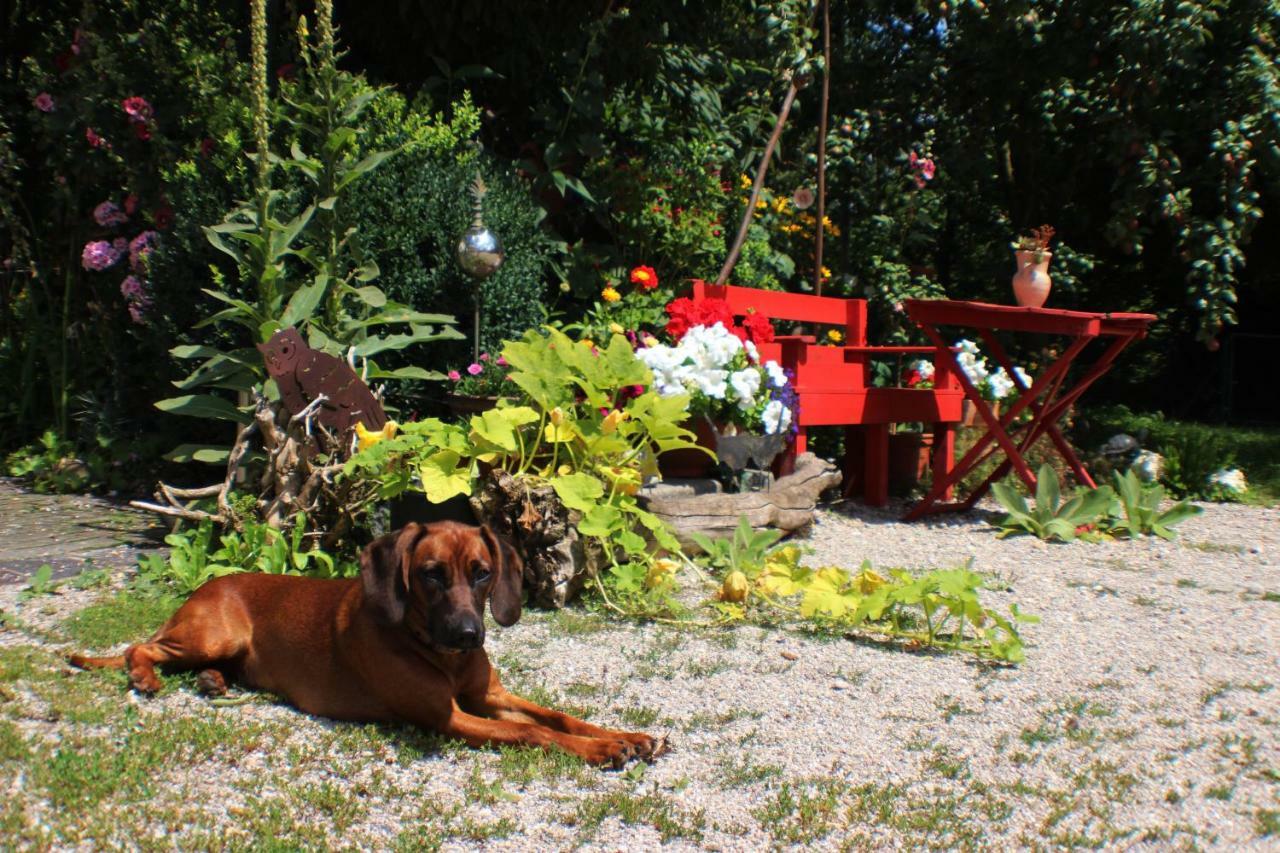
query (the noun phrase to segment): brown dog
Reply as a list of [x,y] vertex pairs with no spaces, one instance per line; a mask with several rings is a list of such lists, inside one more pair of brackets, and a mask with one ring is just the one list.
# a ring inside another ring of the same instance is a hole
[[485,598],[498,625],[511,626],[521,615],[522,565],[514,550],[486,528],[446,522],[426,526],[414,524],[372,542],[362,553],[360,579],[326,580],[262,574],[237,574],[203,584],[149,641],[128,647],[122,656],[107,658],[70,657],[80,667],[127,668],[132,687],[147,694],[160,689],[155,666],[201,670],[197,681],[205,693],[224,694],[228,676],[250,687],[275,692],[305,712],[338,719],[411,723],[478,746],[488,744],[555,745],[592,763],[620,766],[633,757],[649,759],[661,744],[649,735],[604,729],[515,696],[503,688],[483,649]]

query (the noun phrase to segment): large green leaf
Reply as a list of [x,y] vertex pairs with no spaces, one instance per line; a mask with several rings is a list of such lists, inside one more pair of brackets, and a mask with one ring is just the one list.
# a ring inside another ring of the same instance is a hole
[[182,444],[165,454],[163,458],[169,461],[180,463],[188,463],[193,461],[211,464],[218,464],[225,465],[229,456],[229,448],[210,445]]
[[328,289],[329,283],[329,276],[319,273],[311,284],[300,286],[295,290],[279,320],[280,326],[285,327],[296,326],[310,319],[315,310],[322,302]]
[[588,512],[597,506],[604,494],[604,487],[600,480],[593,476],[582,472],[578,472],[552,478],[549,482],[567,508]]
[[166,412],[196,417],[233,421],[241,423],[249,423],[252,419],[250,415],[240,410],[232,403],[220,397],[209,395],[185,395],[155,402],[156,408]]
[[419,473],[426,496],[432,503],[440,503],[458,495],[471,495],[471,485],[470,464],[458,465],[462,458],[455,450],[441,450],[425,458],[419,466]]

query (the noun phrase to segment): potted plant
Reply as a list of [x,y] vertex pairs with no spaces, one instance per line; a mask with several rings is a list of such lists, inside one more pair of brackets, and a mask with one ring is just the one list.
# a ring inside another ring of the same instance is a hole
[[599,572],[643,573],[662,549],[679,550],[679,543],[657,518],[640,507],[634,495],[661,452],[694,446],[692,433],[680,426],[687,416],[688,396],[663,396],[650,389],[651,374],[622,335],[615,335],[602,347],[574,341],[555,328],[528,331],[522,340],[507,343],[502,354],[522,399],[500,398],[493,408],[473,415],[463,424],[431,419],[403,425],[400,435],[374,444],[350,459],[344,474],[372,479],[383,499],[416,489],[435,505],[465,495],[478,520],[513,540],[525,559],[525,582],[535,603],[560,607],[591,577],[599,583]]
[[[999,416],[1001,402],[1015,391],[1016,385],[1014,380],[1001,366],[992,371],[986,358],[982,356],[976,342],[961,338],[955,345],[958,349],[957,360],[962,370],[971,383],[977,388],[984,400],[989,402],[994,413]],[[973,426],[977,419],[976,407],[966,397],[962,410],[962,426]],[[1024,386],[1030,387],[1032,379],[1021,367],[1015,366],[1013,370]]]
[[510,395],[515,389],[509,380],[508,371],[509,365],[501,354],[495,358],[486,352],[480,354],[479,359],[461,370],[453,369],[447,372],[448,380],[452,383],[446,396],[446,402],[451,412],[457,416],[466,416],[493,408],[501,396]]
[[1049,225],[1042,225],[1019,237],[1013,246],[1016,259],[1016,270],[1012,280],[1015,298],[1019,306],[1038,308],[1044,305],[1050,292],[1051,284],[1048,267],[1052,254],[1049,250],[1050,243],[1055,234],[1055,229]]
[[[696,305],[690,299],[676,300],[668,310],[674,320],[668,326],[677,342],[671,346],[649,338],[636,356],[653,371],[654,390],[663,397],[688,396],[695,429],[702,444],[712,449],[724,446],[730,456],[744,459],[746,453],[757,468],[766,469],[783,449],[795,428],[796,395],[788,376],[777,362],[761,360],[757,344],[772,340],[772,329],[766,318],[750,314],[741,326],[734,323],[727,306],[688,307],[701,321],[690,326],[684,319],[685,304]],[[708,457],[688,456],[663,457],[659,462],[665,476],[704,476],[711,461]],[[767,442],[738,442],[738,435],[771,437]],[[723,303],[723,300],[700,300],[704,303]]]

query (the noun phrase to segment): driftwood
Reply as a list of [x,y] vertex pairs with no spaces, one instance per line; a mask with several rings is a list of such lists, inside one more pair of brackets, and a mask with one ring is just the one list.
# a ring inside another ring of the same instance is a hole
[[808,452],[798,457],[794,473],[780,478],[766,491],[735,493],[719,492],[696,494],[697,489],[689,486],[662,484],[642,489],[639,495],[642,504],[670,526],[684,546],[696,548],[690,534],[697,533],[713,539],[730,538],[744,515],[755,529],[770,527],[789,533],[806,528],[812,523],[819,494],[840,484],[841,475],[834,465]]
[[592,570],[603,566],[604,556],[595,545],[581,537],[577,530],[580,513],[567,509],[549,485],[532,488],[500,469],[491,472],[469,501],[477,519],[511,541],[524,560],[524,583],[531,602],[544,607],[561,608],[582,588]]
[[[349,434],[336,435],[315,422],[315,414],[325,402],[323,394],[295,415],[257,393],[253,419],[239,430],[221,482],[200,488],[186,489],[159,483],[154,502],[132,501],[132,506],[177,520],[198,521],[211,520],[223,526],[240,526],[229,500],[230,491],[257,492],[257,515],[273,528],[286,527],[299,510],[307,513],[311,529],[324,532],[320,546],[330,548],[353,526],[352,510],[364,504],[356,481],[336,479],[351,451]],[[238,482],[245,457],[256,448],[266,456],[256,487],[248,481]],[[214,510],[196,509],[196,501],[216,497]]]

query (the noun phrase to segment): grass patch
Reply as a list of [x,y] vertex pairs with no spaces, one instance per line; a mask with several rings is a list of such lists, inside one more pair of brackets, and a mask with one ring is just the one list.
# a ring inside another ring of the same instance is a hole
[[741,755],[726,755],[717,760],[717,766],[720,776],[718,783],[723,790],[757,783],[782,774],[782,768],[774,764],[754,763],[750,754],[746,753]]
[[1255,832],[1262,837],[1268,837],[1280,834],[1280,810],[1266,809],[1258,809],[1255,813]]
[[795,785],[785,781],[764,805],[753,811],[754,816],[779,844],[807,844],[827,836],[837,828],[840,819],[839,808],[841,794],[848,790],[845,784],[835,780],[823,780],[812,785]]
[[16,761],[20,761],[26,758],[30,751],[26,741],[16,725],[8,721],[0,720],[0,764]]
[[519,746],[503,746],[499,748],[498,771],[502,778],[522,787],[527,786],[538,780],[552,781],[571,777],[579,787],[592,787],[597,774],[581,759],[562,750]]
[[136,642],[147,638],[169,618],[183,601],[173,596],[147,596],[125,591],[79,610],[62,623],[61,630],[73,641],[88,649],[102,649],[128,642]]
[[706,823],[705,811],[701,809],[690,812],[681,811],[675,800],[659,792],[639,794],[631,790],[620,790],[589,798],[581,803],[574,814],[568,817],[566,822],[581,827],[586,833],[593,834],[606,819],[613,817],[628,825],[647,825],[657,830],[664,842],[679,838],[695,841],[701,840]]
[[660,716],[659,710],[654,708],[641,706],[642,707],[628,707],[617,710],[618,717],[628,725],[643,729],[650,726],[658,720]]

